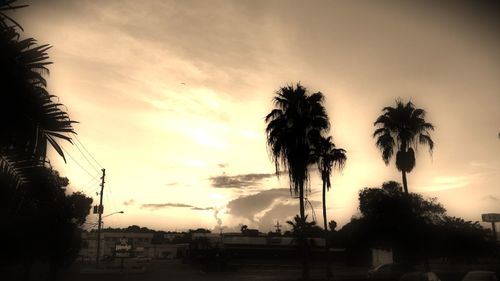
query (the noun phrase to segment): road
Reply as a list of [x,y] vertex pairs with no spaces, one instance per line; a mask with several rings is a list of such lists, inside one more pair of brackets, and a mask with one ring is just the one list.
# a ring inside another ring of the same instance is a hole
[[[220,281],[239,280],[243,281],[260,280],[266,281],[277,280],[298,280],[301,275],[301,269],[298,263],[292,264],[283,262],[269,263],[263,264],[246,262],[232,265],[232,270],[224,272],[204,272],[201,267],[189,264],[184,264],[177,260],[154,260],[147,263],[145,272],[102,272],[98,273],[86,270],[90,266],[86,265],[76,264],[69,270],[62,274],[61,280],[87,281],[112,281],[116,280],[131,281],[140,281],[179,280],[183,281],[214,280]],[[348,277],[363,277],[366,272],[365,268],[344,268],[334,268],[336,275],[344,280]],[[311,269],[311,274],[312,280],[321,280],[325,279],[324,267],[320,264],[312,264]],[[83,275],[82,272],[88,272]]]
[[[63,281],[69,280],[73,281],[113,281],[117,280],[130,281],[162,281],[174,280],[187,281],[210,280],[225,281],[234,280],[249,281],[253,280],[274,281],[280,281],[299,280],[301,275],[301,267],[299,261],[292,259],[284,260],[280,259],[266,260],[258,260],[241,260],[233,261],[226,272],[204,272],[201,265],[184,264],[179,260],[155,260],[145,263],[145,269],[141,271],[137,270],[126,270],[122,273],[118,270],[105,270],[96,271],[94,265],[86,264],[79,262],[74,263],[69,269],[60,272],[58,280]],[[476,265],[445,265],[440,266],[434,265],[433,269],[443,281],[460,281],[467,270],[488,269],[485,265],[480,266]],[[365,281],[366,273],[369,267],[356,267],[337,264],[333,266],[334,280],[341,281]],[[317,261],[311,263],[311,280],[325,280],[325,264]],[[30,281],[45,281],[47,274],[44,265],[34,266]],[[10,273],[0,269],[0,280],[17,281],[22,281],[22,269]]]

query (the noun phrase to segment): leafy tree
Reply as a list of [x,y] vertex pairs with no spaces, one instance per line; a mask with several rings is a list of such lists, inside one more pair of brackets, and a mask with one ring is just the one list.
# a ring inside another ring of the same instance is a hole
[[240,228],[240,230],[243,234],[248,228],[248,226],[247,225],[242,225]]
[[[299,198],[300,216],[301,220],[305,222],[305,204],[304,199],[308,194],[307,184],[309,180],[309,166],[313,164],[312,157],[314,138],[329,128],[329,123],[327,114],[323,105],[324,97],[320,92],[308,94],[306,88],[299,84],[280,88],[273,99],[275,107],[265,118],[266,124],[267,144],[274,163],[277,176],[282,168],[287,171],[290,183],[290,189],[293,194]],[[303,278],[308,279],[309,273],[307,255],[307,248],[303,248]],[[304,239],[304,234],[302,234],[300,239]]]
[[[388,188],[389,185],[385,184],[383,188],[368,188],[362,189],[359,193],[359,209],[363,217],[392,220],[399,221],[403,219],[403,216],[417,216],[428,222],[437,222],[444,216],[446,211],[442,205],[437,202],[436,198],[425,199],[421,194],[411,193],[407,196],[400,192],[399,193],[397,188]],[[401,215],[401,219],[397,217]]]
[[427,255],[432,246],[429,242],[434,233],[430,228],[439,222],[445,215],[445,208],[433,198],[427,199],[418,194],[411,193],[407,194],[398,191],[398,184],[384,184],[384,188],[365,188],[359,192],[359,209],[362,216],[352,219],[340,232],[346,246],[356,253],[374,246],[392,248],[398,260],[418,260]]
[[488,239],[488,231],[481,226],[478,222],[467,221],[461,218],[446,216],[434,227],[435,231],[438,235],[434,254],[443,257],[450,259],[463,259],[467,261],[473,261],[483,255],[487,255],[496,250],[495,243]]
[[376,140],[376,144],[382,153],[382,158],[387,166],[396,150],[396,167],[402,174],[403,187],[406,194],[408,194],[408,189],[406,173],[410,173],[416,164],[415,154],[418,144],[429,146],[429,152],[432,153],[434,143],[429,133],[435,129],[432,124],[425,121],[426,112],[422,109],[415,107],[413,103],[409,102],[405,104],[399,99],[396,102],[396,107],[383,107],[383,114],[378,117],[374,124],[376,128],[373,135]]
[[194,230],[189,229],[189,231],[187,232],[192,233],[211,233],[211,231],[207,229],[202,228],[198,228]]
[[330,220],[330,222],[328,224],[330,231],[334,232],[335,231],[336,231],[337,226],[337,222],[333,220]]
[[92,198],[88,197],[82,192],[75,192],[68,196],[66,202],[68,211],[71,213],[74,219],[74,223],[80,226],[86,222],[86,219],[90,212],[89,209],[93,201]]
[[351,253],[359,253],[374,246],[392,248],[396,259],[404,261],[424,261],[430,257],[456,257],[473,258],[488,253],[488,249],[493,249],[488,240],[487,232],[476,222],[472,222],[457,218],[447,216],[445,208],[434,198],[427,198],[415,193],[406,194],[401,191],[401,186],[395,182],[385,182],[382,188],[365,188],[359,192],[359,208],[361,216],[353,219],[340,230],[340,236],[344,247],[348,248]]
[[395,181],[387,181],[382,184],[382,189],[386,191],[391,193],[398,192],[402,192],[403,190],[403,189],[400,183]]
[[60,268],[71,264],[76,258],[80,249],[82,227],[90,210],[92,199],[79,192],[66,195],[66,188],[69,182],[67,178],[61,177],[58,172],[48,168],[40,167],[31,175],[34,179],[33,183],[24,185],[22,190],[10,185],[0,189],[0,197],[9,196],[9,204],[1,204],[2,212],[8,214],[6,220],[6,232],[0,232],[0,238],[4,241],[10,241],[0,255],[1,258],[15,264],[24,264],[28,275],[32,263],[36,260],[42,260],[50,264],[51,279]]

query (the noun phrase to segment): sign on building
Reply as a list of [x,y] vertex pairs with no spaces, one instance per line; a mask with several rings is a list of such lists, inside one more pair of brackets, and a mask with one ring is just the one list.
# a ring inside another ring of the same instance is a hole
[[124,237],[120,239],[120,242],[115,245],[115,256],[124,258],[125,257],[130,257],[131,255],[132,249],[132,245],[128,243],[128,239],[127,239]]
[[485,222],[500,222],[500,214],[496,213],[488,213],[486,214],[482,214],[482,221]]

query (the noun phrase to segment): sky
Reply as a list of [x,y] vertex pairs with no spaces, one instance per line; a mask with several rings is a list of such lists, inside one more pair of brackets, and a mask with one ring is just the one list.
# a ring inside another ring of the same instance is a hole
[[[500,212],[500,126],[500,59],[500,36],[495,27],[499,18],[497,9],[479,2],[383,1],[177,1],[150,0],[48,1],[19,1],[31,5],[12,14],[24,27],[25,35],[54,46],[48,51],[52,62],[47,87],[66,107],[75,123],[78,141],[62,144],[66,152],[66,163],[52,151],[50,158],[53,166],[70,179],[70,191],[83,191],[97,201],[102,167],[106,169],[104,196],[104,215],[125,211],[104,219],[104,226],[123,227],[134,224],[162,230],[183,230],[201,227],[213,229],[223,226],[225,231],[239,230],[241,223],[268,232],[278,220],[281,224],[298,213],[298,200],[291,197],[286,174],[277,178],[266,145],[264,116],[272,109],[272,98],[280,87],[299,82],[311,92],[321,91],[326,96],[325,105],[332,125],[330,131],[336,145],[346,150],[348,158],[344,171],[333,173],[333,187],[327,196],[328,216],[342,225],[358,214],[358,191],[365,187],[376,187],[389,180],[402,181],[393,163],[385,165],[372,137],[373,123],[384,106],[394,105],[397,97],[427,111],[426,120],[436,125],[432,137],[436,145],[432,157],[424,146],[417,151],[417,166],[408,176],[409,189],[429,198],[437,197],[451,215],[477,221],[482,213]],[[321,224],[321,181],[313,168],[312,175],[308,214]],[[88,221],[95,221],[97,216],[91,215]]]

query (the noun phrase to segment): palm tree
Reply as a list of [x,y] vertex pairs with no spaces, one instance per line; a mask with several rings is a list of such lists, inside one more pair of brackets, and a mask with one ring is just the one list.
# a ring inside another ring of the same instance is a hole
[[311,153],[313,149],[314,135],[329,128],[329,123],[327,114],[323,104],[324,98],[323,94],[319,92],[309,95],[305,87],[297,83],[296,87],[292,86],[283,87],[277,91],[273,100],[275,107],[265,118],[267,125],[266,129],[267,137],[267,144],[275,166],[277,176],[279,176],[281,168],[287,170],[290,182],[290,190],[294,196],[298,195],[300,203],[300,217],[304,220],[305,214],[304,198],[307,192],[305,186],[308,182],[309,178],[309,167],[312,160]]
[[301,231],[304,231],[310,233],[315,232],[315,227],[319,230],[321,230],[322,229],[317,226],[315,221],[307,221],[307,214],[303,220],[299,215],[297,215],[293,218],[293,222],[291,219],[285,222],[292,227],[292,234],[297,237],[299,236]]
[[[309,167],[312,163],[312,155],[314,136],[320,134],[329,128],[329,123],[327,114],[323,105],[324,97],[320,92],[308,94],[306,88],[298,83],[295,87],[292,85],[283,87],[278,90],[273,100],[275,107],[264,119],[267,124],[266,131],[268,148],[275,166],[277,177],[282,168],[288,172],[291,193],[299,198],[300,214],[301,220],[305,221],[305,210],[304,199],[308,192],[306,185],[309,180]],[[308,270],[306,254],[307,249],[304,249],[303,272],[304,278],[308,279]],[[301,236],[304,237],[303,230]]]
[[44,165],[46,161],[47,144],[50,144],[60,156],[64,157],[63,152],[56,139],[63,139],[71,142],[71,138],[65,134],[74,132],[71,121],[67,113],[60,107],[64,106],[53,99],[57,98],[46,91],[47,83],[43,75],[48,72],[47,65],[51,64],[48,60],[47,50],[51,47],[47,45],[36,45],[36,40],[32,38],[21,39],[18,30],[22,30],[20,25],[3,12],[10,10],[25,7],[24,5],[12,5],[16,0],[0,0],[0,92],[3,106],[0,111],[0,173],[9,176],[17,186],[28,181],[31,168]]
[[415,151],[419,144],[428,146],[431,156],[434,144],[429,132],[435,130],[432,124],[425,121],[426,112],[422,109],[415,107],[411,101],[405,104],[397,98],[396,103],[396,107],[383,107],[383,112],[374,123],[375,129],[373,136],[376,140],[376,144],[382,153],[382,158],[387,166],[396,149],[396,166],[398,170],[402,172],[402,180],[405,193],[408,194],[408,188],[406,174],[412,171],[416,164],[415,157]]
[[[342,170],[345,165],[346,159],[347,159],[345,150],[340,148],[336,148],[331,136],[328,137],[318,136],[315,146],[314,156],[322,179],[322,200],[325,243],[325,249],[328,256],[328,247],[329,249],[328,240],[328,223],[326,209],[326,192],[331,188],[331,178],[332,170],[335,168]],[[326,274],[328,279],[332,278],[332,273],[330,265],[330,257],[327,256]]]
[[315,153],[317,158],[318,169],[320,172],[323,185],[322,188],[323,210],[324,228],[326,232],[328,229],[327,223],[326,204],[326,193],[331,187],[331,177],[332,171],[335,167],[341,170],[344,168],[347,158],[345,149],[338,148],[337,149],[330,136],[325,138],[323,137],[320,138],[317,144]]

